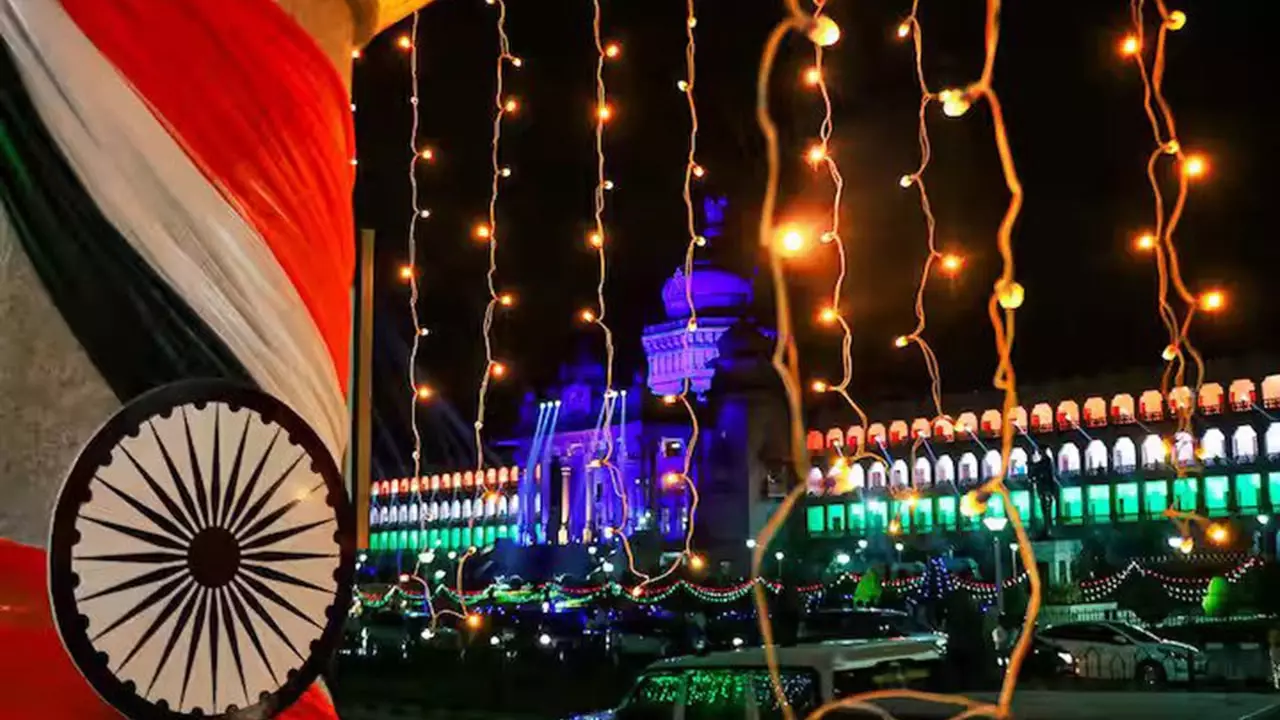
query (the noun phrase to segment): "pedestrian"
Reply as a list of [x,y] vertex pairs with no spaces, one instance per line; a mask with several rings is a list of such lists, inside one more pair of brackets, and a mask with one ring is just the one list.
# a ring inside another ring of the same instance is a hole
[[1271,672],[1272,683],[1274,689],[1280,690],[1280,625],[1274,625],[1268,633],[1269,657]]

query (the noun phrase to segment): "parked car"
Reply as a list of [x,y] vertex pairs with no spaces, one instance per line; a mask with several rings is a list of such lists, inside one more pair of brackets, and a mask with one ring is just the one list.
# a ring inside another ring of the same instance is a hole
[[[1023,682],[1038,682],[1056,686],[1064,681],[1068,683],[1079,676],[1079,669],[1075,657],[1063,647],[1036,635],[1019,671],[1019,679]],[[1000,656],[999,661],[1002,668],[1008,664],[1008,654]],[[1012,652],[1012,642],[1008,650]]]
[[1038,636],[1060,646],[1075,659],[1081,677],[1096,679],[1133,680],[1145,686],[1158,686],[1167,683],[1188,682],[1194,674],[1204,673],[1206,666],[1206,656],[1194,646],[1164,638],[1133,624],[1111,621],[1058,624],[1038,631]]

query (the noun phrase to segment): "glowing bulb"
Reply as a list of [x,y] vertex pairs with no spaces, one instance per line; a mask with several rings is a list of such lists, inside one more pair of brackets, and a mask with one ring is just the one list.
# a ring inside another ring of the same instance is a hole
[[898,348],[903,348],[907,347],[910,341],[909,337],[905,335],[901,335],[894,339],[894,346]]
[[491,238],[492,234],[492,230],[490,226],[486,224],[478,224],[473,229],[473,237],[479,240],[487,240]]
[[679,91],[683,92],[687,92],[689,88],[689,83],[685,80],[681,80],[677,81],[677,87]]
[[420,151],[419,155],[421,159],[425,161],[430,162],[434,160],[434,150],[431,148],[425,148]]
[[1172,344],[1168,344],[1163,350],[1161,356],[1165,362],[1172,361],[1177,355],[1177,348]]
[[1166,25],[1169,30],[1174,31],[1182,29],[1186,25],[1187,18],[1184,12],[1179,10],[1174,10],[1169,13],[1166,20]]
[[673,405],[678,401],[678,396],[673,394],[667,394],[662,397],[662,402],[666,405]]
[[970,491],[963,496],[961,500],[960,507],[961,514],[966,517],[975,517],[986,511],[986,504],[978,499],[976,491]]
[[943,105],[943,111],[946,116],[951,117],[959,117],[965,114],[970,107],[971,103],[969,97],[965,91],[957,89],[942,90],[939,94],[939,98]]
[[829,385],[824,381],[820,380],[816,380],[811,383],[811,390],[816,393],[826,393],[829,389]]
[[399,270],[399,276],[401,280],[407,281],[413,278],[414,274],[414,268],[410,265],[402,265]]
[[413,45],[412,39],[407,35],[402,35],[397,38],[396,45],[403,50],[408,50],[412,49]]
[[504,112],[509,113],[514,113],[518,111],[519,107],[519,103],[517,99],[513,98],[508,98],[503,105]]
[[1135,248],[1140,251],[1152,251],[1156,246],[1156,239],[1154,235],[1150,233],[1143,233],[1136,238],[1134,242]]
[[1176,155],[1181,149],[1180,143],[1176,139],[1168,141],[1165,145],[1163,149],[1166,154]]
[[1184,174],[1189,178],[1198,178],[1202,176],[1206,173],[1208,168],[1206,159],[1201,155],[1196,154],[1188,156],[1184,159],[1182,169]]
[[1139,53],[1141,49],[1141,44],[1139,38],[1135,35],[1127,35],[1122,41],[1120,47],[1121,54],[1127,56],[1133,56]]
[[589,234],[587,242],[590,247],[598,249],[603,247],[604,241],[602,234],[598,232],[593,232]]
[[421,327],[418,332],[419,336],[424,337],[428,336],[430,334],[430,330],[425,327]]
[[943,272],[949,275],[955,275],[963,267],[964,259],[958,255],[949,253],[943,255],[940,261],[940,266]]
[[816,166],[827,159],[827,153],[825,147],[819,144],[815,144],[809,148],[806,154],[807,160],[809,163]]
[[909,188],[914,182],[914,176],[909,174],[905,174],[900,177],[899,182],[900,187],[904,188]]
[[830,325],[835,324],[839,317],[838,312],[833,308],[828,307],[821,310],[819,314],[819,321],[823,324]]
[[362,51],[357,48],[351,51],[351,56],[353,60],[359,60],[362,56]]
[[663,475],[663,483],[667,488],[672,488],[680,484],[680,475],[674,472],[668,472]]
[[603,104],[598,106],[596,114],[598,119],[602,121],[607,121],[611,119],[614,112],[609,104]]
[[695,554],[689,556],[690,568],[696,571],[699,571],[705,568],[706,562],[702,556]]
[[514,56],[510,57],[511,64],[516,68],[521,68],[523,64],[522,58]]
[[1006,284],[1002,284],[997,291],[997,298],[1001,307],[1007,310],[1013,310],[1019,308],[1023,303],[1025,296],[1025,290],[1017,281],[1012,281]]
[[510,293],[503,293],[498,296],[497,300],[500,305],[504,307],[510,307],[514,305],[515,301],[514,295]]
[[904,39],[911,33],[911,24],[905,21],[899,25],[897,29],[897,38]]
[[810,67],[805,70],[802,77],[804,84],[810,87],[815,87],[820,85],[823,78],[821,68],[814,66],[816,67]]
[[840,41],[841,31],[838,25],[830,18],[824,15],[817,17],[808,30],[808,37],[814,43],[822,47],[829,47]]
[[704,247],[707,245],[707,241],[706,237],[701,235],[697,235],[694,239],[694,244],[698,247]]
[[610,59],[615,59],[619,57],[621,53],[621,47],[619,43],[615,42],[609,42],[604,49],[604,55]]
[[399,582],[404,583],[409,582],[410,578],[409,574],[400,574],[399,577]]
[[804,234],[799,230],[795,228],[786,228],[781,232],[778,244],[783,252],[788,255],[795,255],[800,253],[804,249],[806,244]]
[[690,28],[696,28],[697,24],[697,19],[693,16],[689,16],[687,19],[687,26]]
[[482,623],[482,618],[479,614],[471,613],[466,616],[466,623],[467,627],[474,630],[479,628]]
[[696,178],[703,178],[706,173],[705,169],[700,165],[696,164],[692,166],[691,171],[692,175]]
[[419,217],[425,219],[431,217],[431,210],[423,208],[419,212]]
[[493,362],[490,367],[490,375],[496,379],[499,379],[503,377],[507,374],[508,369],[506,365],[500,362]]
[[1216,312],[1221,310],[1225,307],[1226,301],[1226,296],[1221,290],[1212,290],[1201,294],[1198,303],[1201,310],[1207,312]]
[[910,509],[914,509],[918,505],[919,498],[916,494],[911,493],[906,496],[905,501],[906,506]]
[[596,315],[592,310],[588,309],[582,309],[579,314],[579,319],[584,322],[589,323],[596,321]]
[[637,585],[631,589],[630,594],[632,597],[639,598],[643,594],[643,590],[641,586]]
[[698,329],[698,325],[696,319],[690,318],[686,325],[686,332],[694,332]]
[[423,401],[430,400],[434,395],[434,391],[429,387],[425,385],[421,385],[416,388],[415,393],[418,400]]
[[604,190],[610,190],[614,189],[614,185],[613,181],[609,180],[605,180],[602,185]]
[[893,518],[889,523],[887,527],[887,533],[891,535],[897,535],[901,534],[902,528],[900,521],[896,518]]
[[502,167],[499,173],[501,177],[507,178],[512,175],[512,170],[508,167]]
[[1192,538],[1188,537],[1185,537],[1180,540],[1178,548],[1183,554],[1190,554],[1194,548],[1194,542]]
[[825,245],[830,244],[838,239],[838,235],[833,231],[826,231],[819,238],[819,242]]

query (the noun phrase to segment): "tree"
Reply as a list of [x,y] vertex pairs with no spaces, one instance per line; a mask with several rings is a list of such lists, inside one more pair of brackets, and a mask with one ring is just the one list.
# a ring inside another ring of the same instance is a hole
[[870,568],[861,578],[854,592],[854,603],[860,605],[875,605],[882,596],[882,587],[878,572],[875,568]]
[[1225,578],[1221,576],[1214,576],[1210,581],[1202,602],[1202,607],[1206,615],[1216,617],[1222,616],[1229,613],[1230,591],[1228,584]]
[[1118,608],[1131,611],[1142,621],[1149,624],[1156,624],[1168,617],[1175,607],[1175,602],[1156,578],[1135,572],[1115,593],[1115,598]]

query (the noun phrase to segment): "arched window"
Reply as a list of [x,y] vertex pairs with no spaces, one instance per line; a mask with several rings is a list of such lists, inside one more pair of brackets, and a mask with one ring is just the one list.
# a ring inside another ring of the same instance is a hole
[[1163,415],[1163,400],[1160,392],[1156,390],[1147,390],[1142,393],[1139,399],[1139,409],[1142,420],[1147,421],[1158,421],[1162,419]]
[[940,417],[935,421],[932,434],[935,439],[940,439],[947,442],[954,441],[955,431],[953,423],[947,417]]
[[1107,406],[1105,401],[1100,397],[1094,397],[1087,398],[1083,406],[1083,412],[1084,422],[1087,427],[1098,427],[1107,425]]
[[401,523],[405,523],[409,522],[409,506],[405,505],[400,505],[398,511],[398,521]]
[[1079,426],[1079,409],[1077,403],[1072,400],[1066,400],[1059,403],[1056,415],[1056,423],[1059,431],[1068,430]]
[[448,501],[446,501],[440,505],[440,519],[445,521],[458,517],[452,512],[451,505]]
[[1153,468],[1158,467],[1166,462],[1166,447],[1164,441],[1158,436],[1154,434],[1150,434],[1145,437],[1142,443],[1142,464],[1144,468]]
[[1189,411],[1193,408],[1191,390],[1186,386],[1178,386],[1173,388],[1169,391],[1168,400],[1169,409],[1172,414],[1176,415],[1180,412]]
[[1085,473],[1090,475],[1101,474],[1105,474],[1108,466],[1107,459],[1108,452],[1104,443],[1101,440],[1095,439],[1088,443],[1084,456],[1084,469]]
[[889,444],[896,445],[907,440],[909,435],[909,429],[907,423],[901,420],[897,420],[892,422],[889,427]]
[[943,455],[938,458],[936,465],[936,483],[955,483],[955,468],[954,463],[949,455]]
[[1273,458],[1280,454],[1280,423],[1274,422],[1269,425],[1265,435],[1265,446],[1266,452],[1269,458]]
[[866,480],[865,471],[861,463],[854,463],[848,470],[848,484],[851,489],[863,489],[866,485]]
[[413,523],[419,522],[418,503],[413,503],[408,506],[408,522]]
[[850,426],[846,433],[846,444],[855,454],[864,451],[865,447],[865,430],[860,426]]
[[428,519],[431,521],[436,521],[441,519],[440,514],[441,510],[439,502],[432,502],[428,509]]
[[839,428],[831,428],[826,435],[826,448],[838,448],[843,446],[844,434]]
[[1053,430],[1053,411],[1050,405],[1046,403],[1039,403],[1032,407],[1030,422],[1032,432],[1047,432]]
[[1116,440],[1112,450],[1112,471],[1119,474],[1131,473],[1137,466],[1137,453],[1135,444],[1130,437],[1121,437]]
[[392,521],[389,507],[385,506],[381,508],[380,515],[380,524],[384,525],[388,524]]
[[1063,445],[1058,454],[1058,470],[1059,474],[1069,476],[1079,474],[1081,466],[1081,460],[1078,448],[1072,442],[1068,442]]
[[1199,405],[1202,412],[1209,415],[1221,413],[1224,394],[1222,386],[1217,383],[1207,383],[1201,386],[1199,394]]
[[914,487],[923,488],[932,486],[932,471],[931,464],[928,457],[918,457],[915,462],[913,481]]
[[1250,425],[1241,425],[1234,431],[1232,439],[1232,451],[1233,459],[1239,463],[1246,463],[1254,461],[1257,457],[1258,451],[1258,439],[1256,431]]
[[371,507],[369,519],[370,525],[378,525],[380,521],[380,515],[379,508],[375,507]]
[[887,432],[885,426],[881,423],[874,423],[869,426],[867,434],[867,443],[870,448],[879,448],[887,443]]
[[814,466],[809,472],[807,479],[807,493],[812,496],[823,495],[825,477],[821,469]]
[[982,479],[987,480],[997,477],[1000,473],[1001,469],[1001,452],[993,449],[987,451],[983,458],[982,469],[983,472]]
[[972,453],[967,452],[962,455],[959,462],[958,473],[958,478],[959,484],[971,484],[979,481],[979,470],[977,457]]
[[1009,473],[1009,477],[1023,477],[1027,476],[1028,458],[1026,451],[1020,447],[1013,447],[1010,452]]
[[498,473],[498,486],[504,486],[510,481],[510,470],[506,467],[502,467]]
[[1195,464],[1195,449],[1194,438],[1190,433],[1184,432],[1176,432],[1174,438],[1174,455],[1176,463],[1179,467],[1188,467]]
[[895,486],[907,486],[909,478],[907,464],[903,459],[894,460],[892,467],[892,484]]
[[1256,402],[1256,389],[1253,381],[1246,379],[1237,379],[1232,382],[1229,387],[1230,402],[1233,410],[1238,411],[1244,411],[1250,409]]
[[1133,397],[1128,394],[1118,394],[1112,398],[1110,405],[1111,420],[1118,424],[1127,424],[1133,422],[1135,405]]
[[497,510],[497,501],[492,493],[486,493],[488,498],[485,502],[484,511],[486,517],[493,517]]
[[1201,458],[1205,464],[1211,465],[1220,463],[1225,457],[1225,434],[1218,428],[1214,427],[1207,430],[1201,440]]
[[960,414],[956,421],[955,426],[956,433],[963,438],[967,438],[971,435],[975,435],[979,432],[979,428],[977,416],[972,412],[965,412]]
[[1001,413],[993,409],[989,409],[983,412],[980,420],[982,433],[992,436],[1001,433]]
[[483,499],[480,497],[476,497],[473,503],[473,516],[477,518],[481,517],[484,513],[485,508]]
[[806,448],[812,452],[818,452],[824,450],[824,436],[820,431],[812,430],[806,434]]
[[868,487],[883,487],[886,485],[885,478],[886,471],[883,462],[876,461],[871,463],[867,471]]
[[931,434],[931,426],[929,420],[925,418],[916,418],[911,425],[911,434],[913,439],[929,438]]
[[[496,486],[498,477],[497,470],[491,467],[486,472],[485,481],[490,488]],[[479,484],[480,480],[477,476],[477,483]]]
[[519,507],[520,505],[519,496],[514,495],[510,497],[509,508],[509,515],[516,516],[519,514]]
[[451,511],[450,515],[454,520],[459,519],[469,516],[463,514],[462,505],[458,499],[454,499],[451,504]]
[[1264,408],[1271,409],[1280,409],[1280,375],[1271,375],[1266,377],[1262,381],[1261,386]]
[[419,478],[413,478],[411,481],[411,486],[410,491],[415,494],[420,493],[421,487]]
[[1009,421],[1018,431],[1025,432],[1028,430],[1028,415],[1026,410],[1022,406],[1017,406],[1012,409],[1009,414]]

